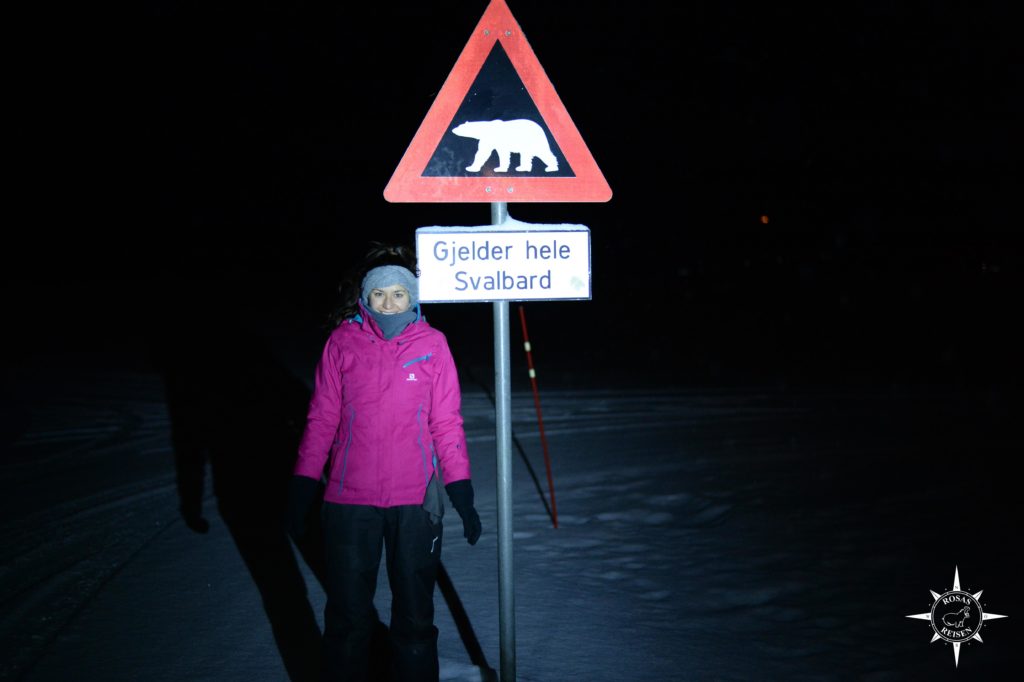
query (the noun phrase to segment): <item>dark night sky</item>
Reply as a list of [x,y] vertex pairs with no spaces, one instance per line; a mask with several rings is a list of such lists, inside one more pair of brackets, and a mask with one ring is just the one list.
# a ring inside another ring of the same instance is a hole
[[[658,3],[509,0],[509,6],[615,193],[607,204],[509,204],[512,217],[535,223],[583,223],[592,229],[593,301],[530,303],[535,328],[564,366],[671,366],[674,376],[696,381],[733,378],[795,381],[825,377],[997,384],[1020,374],[1011,311],[1019,308],[1021,250],[1015,203],[1019,193],[1020,58],[1008,3],[990,7],[948,2],[776,4],[737,2]],[[68,17],[45,35],[35,56],[39,77],[26,76],[26,168],[41,224],[9,238],[26,273],[7,289],[16,310],[41,337],[63,322],[132,320],[131,311],[151,306],[149,287],[205,279],[251,284],[251,302],[270,295],[316,314],[327,306],[339,274],[373,238],[411,241],[417,226],[483,224],[491,218],[485,204],[388,204],[381,192],[488,3],[483,0],[399,2],[141,3],[121,17]],[[490,338],[490,306],[459,304],[431,308],[437,326]]]

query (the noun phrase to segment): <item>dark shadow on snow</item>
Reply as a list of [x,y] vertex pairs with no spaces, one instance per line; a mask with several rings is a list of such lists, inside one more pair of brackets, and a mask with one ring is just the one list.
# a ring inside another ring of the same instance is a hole
[[[217,507],[259,591],[282,659],[291,682],[316,680],[320,678],[321,634],[293,546],[322,586],[325,568],[319,503],[312,505],[303,540],[291,540],[284,523],[287,488],[304,426],[310,390],[278,360],[252,320],[246,320],[238,303],[219,282],[190,283],[164,292],[154,310],[148,333],[154,363],[164,381],[176,467],[181,518],[192,531],[203,535],[210,529],[202,510],[206,470],[210,472]],[[470,660],[480,668],[486,680],[494,678],[454,586],[442,564],[438,580],[439,589],[451,611]],[[373,680],[384,682],[389,665],[387,626],[378,621],[371,646],[371,674]]]
[[[154,361],[164,380],[176,466],[181,516],[190,529],[203,535],[210,528],[202,509],[205,473],[209,469],[217,508],[258,590],[280,654],[292,681],[318,679],[321,634],[284,521],[286,493],[309,398],[309,390],[276,360],[254,325],[242,318],[237,304],[214,283],[182,285],[163,296],[148,329]],[[322,547],[316,540],[296,545],[304,560],[322,583],[323,567]]]

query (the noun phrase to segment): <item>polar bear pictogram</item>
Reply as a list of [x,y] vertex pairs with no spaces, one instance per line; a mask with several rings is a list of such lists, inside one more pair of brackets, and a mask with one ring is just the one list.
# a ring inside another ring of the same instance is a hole
[[497,119],[488,121],[467,121],[453,128],[451,132],[458,136],[478,140],[478,147],[472,164],[465,169],[471,172],[479,172],[492,153],[497,151],[499,163],[493,172],[508,172],[511,154],[518,154],[520,162],[515,171],[531,172],[534,158],[539,158],[545,165],[545,172],[558,171],[558,161],[552,152],[544,131],[539,124],[528,119],[519,119],[507,121]]
[[948,613],[942,616],[942,621],[946,626],[958,628],[962,628],[965,620],[970,616],[970,610],[968,606],[964,606],[958,611]]

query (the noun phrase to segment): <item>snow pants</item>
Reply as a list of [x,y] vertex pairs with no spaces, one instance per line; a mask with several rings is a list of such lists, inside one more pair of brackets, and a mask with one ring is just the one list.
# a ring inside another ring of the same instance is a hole
[[428,513],[419,505],[382,508],[372,506],[325,503],[323,515],[326,563],[326,604],[324,617],[323,654],[324,682],[369,682],[372,667],[370,662],[371,639],[378,620],[374,599],[383,547],[386,552],[386,567],[392,599],[388,653],[391,679],[395,682],[438,682],[439,672],[433,594],[439,565],[442,539],[442,523],[431,523]]

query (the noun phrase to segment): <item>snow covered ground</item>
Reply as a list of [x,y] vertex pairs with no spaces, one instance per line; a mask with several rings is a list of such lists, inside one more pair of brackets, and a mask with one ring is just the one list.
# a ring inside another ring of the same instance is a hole
[[[1019,499],[1008,476],[1008,461],[1021,451],[1006,396],[935,392],[750,389],[542,389],[541,406],[552,467],[558,527],[554,526],[533,397],[528,391],[514,393],[515,671],[519,680],[785,680],[997,679],[1019,667]],[[212,530],[204,536],[190,532],[179,519],[166,411],[159,377],[145,370],[104,370],[11,372],[4,380],[22,399],[5,403],[2,510],[3,678],[40,682],[71,680],[287,680],[257,589],[209,495],[205,503]],[[488,392],[467,384],[464,406],[484,535],[474,548],[464,543],[456,516],[449,517],[443,560],[488,666],[500,670],[494,412]],[[984,592],[985,608],[1011,617],[985,624],[982,641],[963,646],[957,668],[949,643],[932,642],[929,624],[905,617],[930,608],[929,590],[948,591],[956,568],[966,589]],[[436,597],[442,680],[481,680],[440,590]],[[325,598],[313,574],[303,565],[311,603],[319,620]],[[40,382],[61,388],[59,398],[41,398]],[[387,581],[381,580],[379,612],[388,613]]]
[[[518,355],[513,358],[514,642],[503,642],[518,679],[530,682],[653,680],[830,680],[1007,679],[1019,670],[1021,498],[1013,468],[1023,449],[1019,390],[1007,387],[848,382],[831,385],[695,385],[580,369],[587,358],[556,373],[542,354],[538,384],[558,521],[555,527],[535,404]],[[195,534],[180,521],[167,387],[137,333],[147,327],[127,319],[118,335],[113,313],[94,329],[79,323],[75,344],[45,328],[4,366],[0,438],[0,679],[21,681],[286,681],[287,673],[254,580],[207,483],[204,505],[210,532]],[[490,336],[456,331],[451,336],[462,358],[475,342],[481,352],[462,362],[465,418],[484,536],[473,548],[465,544],[456,515],[447,517],[443,561],[452,586],[435,594],[442,679],[468,681],[502,668],[497,543],[495,415],[488,373]],[[271,448],[267,459],[252,460],[272,426],[275,401],[309,382],[320,342],[312,326],[277,311],[220,326],[211,317],[182,328],[175,347],[194,343],[202,357],[185,355],[178,365],[218,410],[217,392],[245,390],[259,417],[245,410],[222,414],[238,433],[259,434],[210,473],[214,481],[243,469],[287,472],[293,454]],[[962,645],[957,666],[950,643],[932,640],[930,623],[906,617],[928,611],[937,593],[951,589],[955,573],[988,612],[1010,616],[985,623],[977,640]],[[235,334],[243,329],[249,346],[257,346],[251,320],[260,320],[274,359],[247,356],[242,373],[234,374],[219,352],[237,358]],[[313,571],[299,563],[312,611],[320,622],[325,598]],[[164,330],[176,326],[173,309],[153,305]],[[381,616],[388,617],[389,594],[382,575],[378,597]],[[465,610],[469,626],[453,616],[454,598]]]

